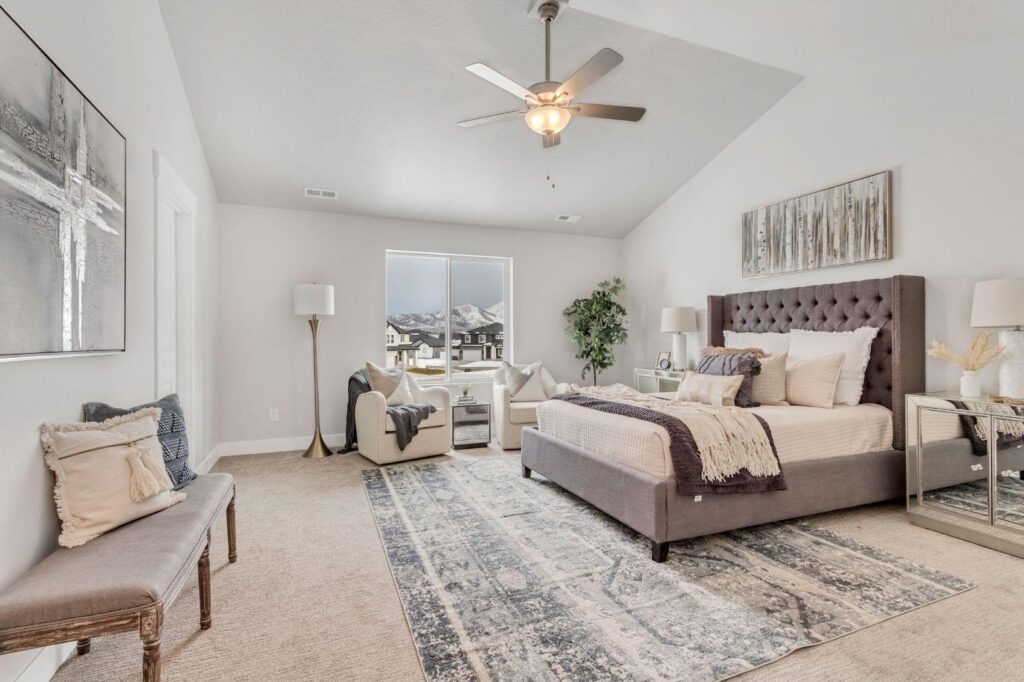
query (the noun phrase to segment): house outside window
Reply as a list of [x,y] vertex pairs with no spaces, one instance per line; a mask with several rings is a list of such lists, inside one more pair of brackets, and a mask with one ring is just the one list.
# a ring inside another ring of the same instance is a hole
[[408,359],[406,369],[421,380],[466,381],[489,378],[505,358],[512,358],[511,349],[505,346],[505,331],[511,328],[512,321],[506,311],[512,311],[511,290],[512,260],[507,258],[393,251],[386,252],[386,317],[385,352],[388,366],[393,366],[402,359]]

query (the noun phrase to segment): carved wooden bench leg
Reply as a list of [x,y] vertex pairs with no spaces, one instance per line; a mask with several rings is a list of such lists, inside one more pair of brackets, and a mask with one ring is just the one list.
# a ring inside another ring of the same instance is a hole
[[157,607],[145,612],[140,615],[140,636],[143,642],[143,682],[159,682],[161,675],[161,663],[160,642],[162,626],[163,612],[162,607]]
[[202,630],[209,630],[212,624],[211,591],[211,581],[209,556],[210,536],[210,532],[208,529],[207,534],[207,544],[200,557],[198,563],[198,573],[200,604],[200,626]]
[[235,563],[237,559],[236,534],[235,515],[235,492],[233,491],[231,500],[226,511],[228,542],[228,559],[230,563]]
[[91,638],[85,638],[77,640],[77,655],[84,655],[90,652],[91,646]]

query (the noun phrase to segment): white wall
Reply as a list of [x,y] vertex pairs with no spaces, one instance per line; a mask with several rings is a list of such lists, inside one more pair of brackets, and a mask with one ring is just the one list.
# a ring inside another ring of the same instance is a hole
[[[658,310],[665,305],[692,305],[704,310],[707,295],[906,274],[927,277],[927,335],[962,347],[967,341],[972,285],[975,280],[1024,274],[1024,233],[1020,205],[1024,176],[1024,80],[1020,76],[1024,43],[992,45],[873,68],[859,68],[807,78],[625,238],[625,275],[631,284],[630,303],[634,333],[627,361],[650,364],[657,350],[670,348],[670,338],[658,333]],[[740,216],[745,210],[885,169],[894,171],[894,261],[745,281],[740,278]],[[927,367],[929,389],[957,389],[958,371],[930,358]],[[987,388],[995,388],[993,367],[984,376]],[[691,358],[701,344],[690,343]]]
[[[4,0],[3,5],[127,138],[127,352],[111,356],[39,360],[0,364],[0,453],[4,475],[0,476],[0,589],[5,588],[56,546],[57,522],[52,495],[52,479],[44,465],[38,441],[38,426],[45,421],[75,421],[81,419],[81,404],[92,399],[128,406],[154,399],[153,266],[154,233],[153,148],[159,149],[195,192],[201,205],[198,220],[202,306],[199,324],[207,442],[192,446],[204,456],[217,440],[213,374],[216,303],[215,251],[216,197],[156,0]],[[32,651],[0,657],[0,680],[13,679],[31,659]]]
[[[384,364],[385,250],[396,249],[511,257],[513,261],[514,351],[516,363],[541,359],[559,380],[579,381],[580,361],[574,359],[574,347],[565,335],[562,311],[575,297],[588,295],[598,281],[620,273],[622,241],[513,230],[228,205],[221,205],[219,218],[220,250],[220,351],[218,375],[222,441],[230,442],[302,436],[312,433],[311,341],[308,323],[292,314],[292,285],[315,281],[335,285],[335,316],[324,318],[320,328],[321,362],[321,411],[324,434],[343,433],[348,377],[368,360]],[[269,423],[268,410],[280,409],[280,422]],[[602,381],[617,380],[619,367],[602,376]]]

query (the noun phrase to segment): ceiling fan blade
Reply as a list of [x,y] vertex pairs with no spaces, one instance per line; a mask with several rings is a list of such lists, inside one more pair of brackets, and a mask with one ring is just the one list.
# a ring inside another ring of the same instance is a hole
[[475,63],[465,67],[466,70],[500,88],[521,99],[526,100],[535,101],[535,97],[534,93],[500,73],[482,63]]
[[569,107],[570,111],[579,116],[636,122],[642,119],[646,112],[646,108],[612,105],[579,103]]
[[622,55],[609,48],[603,48],[555,91],[557,96],[567,95],[570,99],[576,97],[584,90],[620,64],[623,60]]
[[460,121],[457,125],[461,127],[472,127],[489,123],[507,120],[521,116],[525,114],[528,110],[524,109],[522,110],[516,110]]
[[547,134],[542,137],[543,148],[550,148],[560,144],[560,133],[555,133],[553,134]]

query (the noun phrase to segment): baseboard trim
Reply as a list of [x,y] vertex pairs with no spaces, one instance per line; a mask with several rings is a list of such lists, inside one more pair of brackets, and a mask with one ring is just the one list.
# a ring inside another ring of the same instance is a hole
[[53,645],[35,650],[35,654],[22,670],[14,678],[15,682],[47,682],[52,678],[63,663],[75,652],[76,646],[75,641],[61,644]]
[[220,453],[221,447],[218,443],[195,468],[196,472],[200,474],[206,474],[210,472],[218,459],[219,459],[221,455]]
[[[208,458],[208,460],[216,454],[217,459],[221,457],[282,452],[304,451],[309,445],[312,440],[312,435],[292,437],[219,443]],[[341,448],[345,443],[345,434],[324,434],[324,440],[330,448]],[[217,460],[213,459],[210,466]]]

